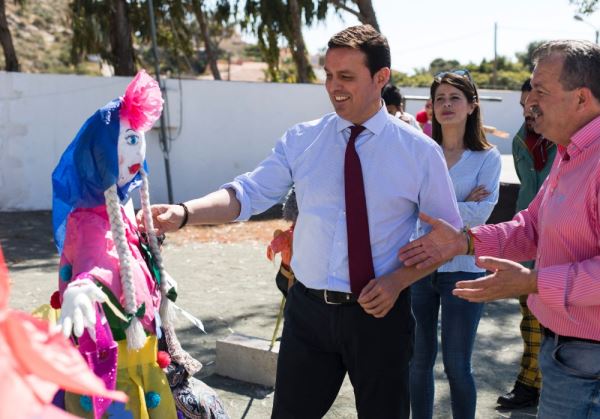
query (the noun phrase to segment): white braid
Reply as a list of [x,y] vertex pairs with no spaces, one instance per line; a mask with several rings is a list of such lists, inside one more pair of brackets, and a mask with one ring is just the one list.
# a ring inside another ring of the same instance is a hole
[[117,193],[117,185],[112,185],[104,194],[114,243],[116,248],[119,259],[119,265],[121,284],[125,299],[125,310],[128,314],[133,315],[131,322],[125,331],[129,350],[139,350],[145,345],[146,337],[142,324],[135,314],[138,308],[136,302],[136,294],[131,265],[132,256],[126,240],[124,223],[121,214],[121,207]]
[[149,194],[149,183],[147,174],[142,167],[140,171],[142,182],[140,190],[140,198],[146,231],[148,238],[149,247],[160,273],[161,280],[160,284],[161,292],[160,314],[162,322],[165,326],[173,326],[175,319],[175,311],[172,306],[170,301],[167,296],[169,290],[162,258],[158,242],[154,230],[153,220],[151,214]]

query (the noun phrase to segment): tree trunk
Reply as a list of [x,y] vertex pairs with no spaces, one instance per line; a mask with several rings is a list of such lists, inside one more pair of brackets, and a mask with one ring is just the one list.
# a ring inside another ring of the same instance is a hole
[[363,24],[369,24],[380,33],[380,29],[378,23],[373,5],[371,0],[354,0],[358,7],[362,17],[360,19]]
[[18,59],[14,47],[5,12],[5,0],[0,0],[0,44],[2,47],[4,54],[6,71],[11,72],[20,72]]
[[291,34],[291,40],[290,45],[293,58],[296,66],[297,76],[296,83],[310,83],[313,74],[312,69],[307,57],[307,54],[302,32],[302,18],[297,0],[288,0],[290,12]]
[[202,8],[202,0],[193,0],[192,2],[194,13],[199,24],[204,43],[210,70],[215,80],[222,80],[217,63],[218,53],[217,49],[213,44],[209,32],[205,14]]
[[124,76],[130,76],[135,75],[134,53],[132,39],[130,22],[128,17],[127,4],[126,0],[111,0],[110,23],[111,33],[110,35],[112,62],[115,71],[115,75]]

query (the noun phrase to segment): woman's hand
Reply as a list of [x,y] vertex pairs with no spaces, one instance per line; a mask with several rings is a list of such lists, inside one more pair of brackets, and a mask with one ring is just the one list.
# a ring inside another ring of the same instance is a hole
[[491,194],[487,191],[483,185],[479,185],[474,188],[465,199],[465,202],[479,202],[484,199]]

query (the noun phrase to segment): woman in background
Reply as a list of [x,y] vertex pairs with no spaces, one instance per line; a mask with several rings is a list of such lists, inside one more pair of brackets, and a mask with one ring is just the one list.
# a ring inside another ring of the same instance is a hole
[[[475,418],[476,390],[471,368],[471,355],[483,305],[479,303],[472,303],[451,295],[457,281],[474,279],[485,275],[485,270],[477,267],[473,256],[457,256],[430,275],[412,285],[412,306],[416,321],[415,350],[410,372],[410,387],[412,415],[413,419],[431,418],[433,413],[434,387],[433,369],[438,350],[438,315],[441,307],[441,335],[444,369],[450,384],[451,404],[454,419]],[[470,227],[486,223],[498,199],[501,162],[500,153],[486,140],[482,124],[477,89],[467,70],[456,70],[437,74],[431,87],[431,96],[433,105],[432,126],[432,138],[442,147],[454,188],[464,225]]]

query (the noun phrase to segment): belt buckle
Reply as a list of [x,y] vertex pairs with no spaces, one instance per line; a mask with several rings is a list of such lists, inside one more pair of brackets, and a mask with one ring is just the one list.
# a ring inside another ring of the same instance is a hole
[[338,302],[330,302],[328,299],[327,291],[325,288],[324,293],[324,300],[326,304],[333,305],[339,305],[342,303]]

